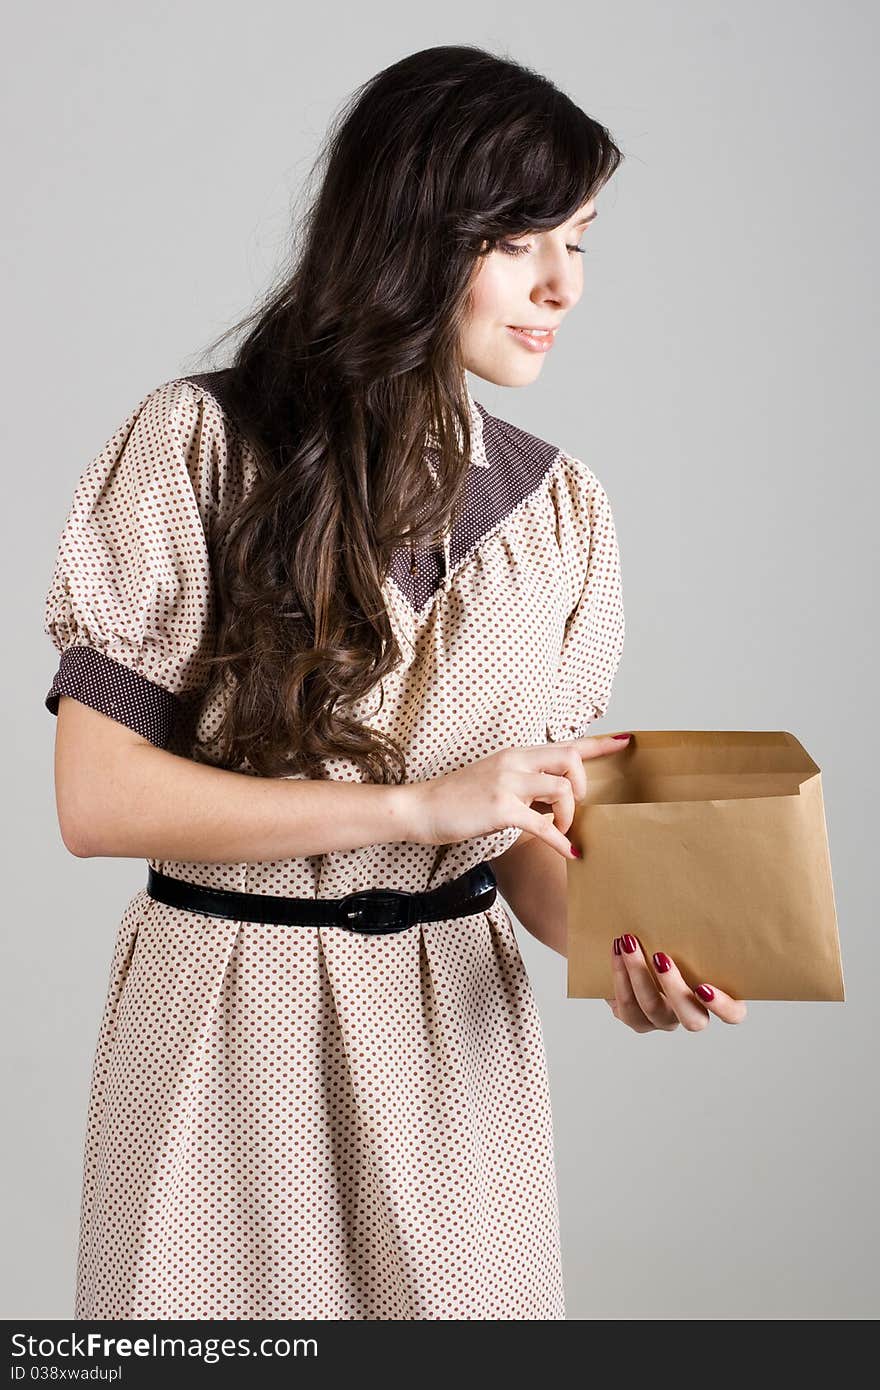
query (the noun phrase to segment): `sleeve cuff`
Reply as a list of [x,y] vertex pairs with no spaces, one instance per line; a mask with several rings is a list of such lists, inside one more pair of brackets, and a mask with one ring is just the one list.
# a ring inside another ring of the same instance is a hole
[[70,696],[125,725],[158,747],[166,748],[169,742],[179,702],[173,694],[112,659],[97,649],[86,645],[73,645],[62,652],[58,668],[44,703],[49,711],[57,717],[59,698],[62,694]]

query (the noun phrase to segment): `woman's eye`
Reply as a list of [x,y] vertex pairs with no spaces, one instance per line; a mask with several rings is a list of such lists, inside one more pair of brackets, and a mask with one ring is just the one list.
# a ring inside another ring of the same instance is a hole
[[[519,246],[509,242],[497,242],[498,248],[508,255],[517,256],[525,253],[529,250],[529,246]],[[575,245],[568,245],[567,250],[582,254],[586,254],[586,248]]]

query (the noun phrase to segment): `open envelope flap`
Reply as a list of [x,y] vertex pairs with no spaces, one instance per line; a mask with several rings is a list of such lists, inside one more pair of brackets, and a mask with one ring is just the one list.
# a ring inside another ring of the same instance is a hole
[[626,749],[610,758],[590,760],[588,768],[588,791],[583,806],[796,795],[804,782],[821,771],[797,739],[788,732],[710,731],[639,731]]

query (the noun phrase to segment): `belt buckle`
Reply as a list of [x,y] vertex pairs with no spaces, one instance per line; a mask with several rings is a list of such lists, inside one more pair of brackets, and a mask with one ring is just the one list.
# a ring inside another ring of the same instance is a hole
[[[368,889],[347,895],[339,901],[337,913],[340,924],[352,930],[368,934],[388,934],[404,930],[412,924],[414,899],[412,894],[398,890]],[[370,916],[375,918],[376,910],[379,914],[376,920],[371,921]]]

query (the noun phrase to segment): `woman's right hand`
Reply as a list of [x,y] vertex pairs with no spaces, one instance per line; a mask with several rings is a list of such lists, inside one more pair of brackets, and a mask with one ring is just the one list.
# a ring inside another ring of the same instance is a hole
[[[576,801],[583,800],[587,790],[587,775],[582,762],[612,754],[630,746],[631,736],[587,735],[570,741],[502,749],[466,767],[426,781],[408,784],[414,815],[411,838],[414,842],[441,845],[450,844],[509,828],[517,827],[543,840],[568,860],[574,853],[565,833],[573,821]],[[535,801],[551,809],[543,812],[532,807]]]

